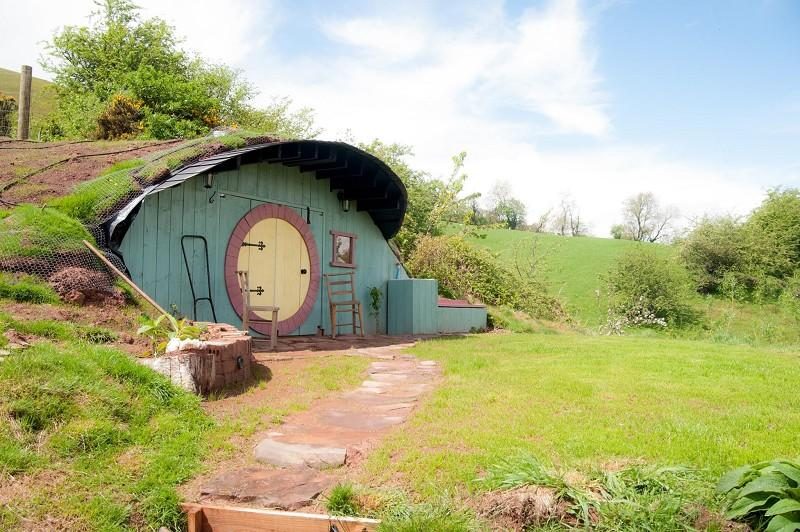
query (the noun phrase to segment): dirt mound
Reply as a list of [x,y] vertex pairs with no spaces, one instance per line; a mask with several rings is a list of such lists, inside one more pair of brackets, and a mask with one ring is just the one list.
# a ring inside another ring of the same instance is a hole
[[111,278],[107,275],[100,272],[78,267],[69,267],[58,271],[48,279],[50,284],[64,301],[77,304],[102,304],[123,305],[125,301],[124,296],[119,290],[114,287]]
[[519,531],[525,530],[531,527],[543,525],[548,522],[556,522],[575,523],[575,517],[569,513],[569,505],[559,498],[555,489],[538,486],[523,486],[513,489],[487,493],[480,502],[477,509],[479,513],[490,520],[503,529]]

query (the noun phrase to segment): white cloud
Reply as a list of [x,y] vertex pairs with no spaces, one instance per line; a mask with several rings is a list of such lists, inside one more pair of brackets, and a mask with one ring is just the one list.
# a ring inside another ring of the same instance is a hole
[[136,4],[142,7],[144,17],[158,16],[177,28],[177,34],[185,38],[184,48],[199,53],[203,58],[237,67],[243,67],[254,52],[263,49],[281,20],[279,12],[269,0],[191,0],[137,0]]
[[[652,148],[621,143],[608,136],[611,126],[588,32],[588,24],[574,0],[554,1],[541,9],[525,11],[518,20],[509,20],[501,11],[457,28],[443,28],[425,20],[392,20],[393,32],[385,49],[357,29],[374,23],[365,19],[323,23],[327,35],[354,48],[353,53],[293,58],[292,67],[279,60],[267,64],[260,82],[266,94],[290,94],[298,104],[314,106],[329,138],[336,138],[349,128],[361,140],[374,137],[414,145],[417,165],[440,175],[448,174],[451,155],[466,149],[470,191],[487,192],[496,179],[508,179],[533,216],[557,204],[561,196],[568,193],[578,204],[596,235],[607,236],[609,227],[618,220],[621,200],[640,191],[652,191],[666,204],[675,204],[686,217],[721,211],[744,213],[759,201],[762,191],[739,174],[670,160],[668,155]],[[568,134],[594,139],[592,148],[544,150],[536,145],[539,138]],[[413,35],[414,46],[403,47],[405,34]],[[386,57],[407,59],[400,64],[385,61]]]
[[425,45],[426,37],[421,28],[396,25],[394,21],[377,18],[356,18],[348,20],[327,20],[322,23],[322,30],[331,39],[356,48],[374,55],[376,59],[394,61],[411,59],[419,53]]
[[[137,0],[136,4],[142,8],[144,17],[158,16],[176,27],[178,34],[185,38],[184,47],[216,62],[223,62],[235,66],[244,66],[250,54],[265,46],[280,19],[271,8],[271,2],[259,0],[228,0],[222,4],[216,0]],[[92,0],[55,1],[51,0],[27,0],[23,2],[0,0],[0,12],[5,13],[0,19],[0,34],[4,44],[0,49],[0,66],[15,70],[22,64],[33,65],[35,77],[50,77],[38,65],[39,56],[44,52],[43,44],[50,39],[55,30],[70,25],[86,25],[89,21],[88,14],[98,9]]]

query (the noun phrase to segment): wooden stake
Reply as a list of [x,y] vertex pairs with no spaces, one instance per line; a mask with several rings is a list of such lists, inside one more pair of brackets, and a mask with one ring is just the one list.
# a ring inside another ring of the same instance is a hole
[[168,313],[162,308],[151,298],[117,268],[96,248],[92,244],[85,240],[83,240],[84,245],[91,251],[110,269],[146,301],[153,306],[156,310],[162,314],[167,315]]
[[29,138],[30,117],[31,92],[32,78],[32,67],[27,65],[22,65],[20,74],[19,89],[17,137],[21,140],[25,140]]

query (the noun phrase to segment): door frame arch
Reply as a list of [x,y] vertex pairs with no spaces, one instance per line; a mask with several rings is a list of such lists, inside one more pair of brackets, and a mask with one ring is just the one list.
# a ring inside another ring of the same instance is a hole
[[[252,209],[241,218],[234,228],[229,239],[226,251],[224,266],[226,290],[232,307],[238,316],[242,318],[242,297],[236,273],[239,255],[244,239],[254,225],[269,218],[280,219],[292,225],[300,234],[308,250],[310,275],[309,286],[304,300],[299,309],[291,316],[278,322],[278,335],[285,335],[299,328],[308,318],[312,311],[320,288],[321,270],[321,261],[314,236],[310,227],[294,208],[283,205],[265,203]],[[251,329],[262,334],[270,334],[270,324],[257,322],[251,324]]]

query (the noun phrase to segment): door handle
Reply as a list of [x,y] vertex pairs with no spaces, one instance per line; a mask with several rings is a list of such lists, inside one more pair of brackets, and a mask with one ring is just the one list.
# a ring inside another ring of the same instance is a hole
[[301,274],[304,275],[308,273],[307,270],[308,269],[302,268],[300,271]]

